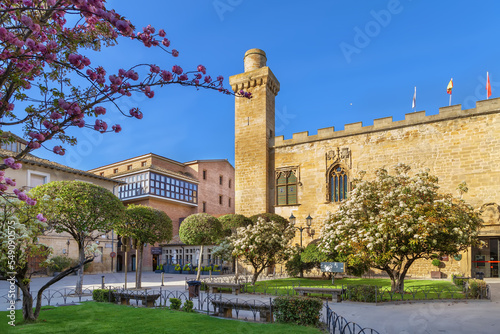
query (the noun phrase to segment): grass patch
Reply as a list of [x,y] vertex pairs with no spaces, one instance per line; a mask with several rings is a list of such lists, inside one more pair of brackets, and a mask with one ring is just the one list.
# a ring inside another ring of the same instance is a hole
[[[294,287],[302,286],[303,287],[317,287],[340,288],[355,285],[366,285],[377,286],[381,288],[382,294],[378,300],[383,300],[388,301],[393,300],[404,300],[445,299],[463,299],[464,297],[462,290],[449,281],[423,280],[405,280],[405,294],[390,294],[391,283],[390,279],[351,278],[335,279],[333,286],[330,280],[323,280],[304,278],[288,278],[286,279],[281,279],[262,281],[256,282],[255,287],[248,283],[245,287],[246,292],[250,293],[274,295],[280,296],[285,295],[295,295]],[[310,296],[321,297],[332,297],[328,295],[314,294]]]
[[210,332],[211,334],[224,333],[321,333],[320,329],[292,325],[278,324],[254,323],[214,318],[203,314],[174,311],[166,309],[138,308],[107,303],[85,302],[80,305],[75,306],[53,307],[49,306],[42,308],[38,322],[34,324],[20,324],[22,317],[21,311],[16,312],[16,327],[8,326],[6,319],[7,312],[0,312],[0,333],[25,333],[40,334],[44,333],[59,334],[85,334],[92,333],[103,334],[154,333],[158,334],[167,333],[184,333],[189,334]]

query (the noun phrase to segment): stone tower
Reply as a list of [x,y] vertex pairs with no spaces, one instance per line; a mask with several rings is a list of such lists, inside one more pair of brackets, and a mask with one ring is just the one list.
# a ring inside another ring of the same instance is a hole
[[274,165],[269,153],[270,140],[274,138],[275,132],[275,98],[280,88],[280,84],[270,69],[266,65],[267,58],[265,52],[259,49],[251,49],[246,52],[244,58],[244,72],[230,77],[230,84],[234,92],[242,90],[252,93],[252,98],[236,97],[235,102],[235,210],[237,214],[242,214],[246,216],[267,212],[274,212],[272,205],[272,188]]

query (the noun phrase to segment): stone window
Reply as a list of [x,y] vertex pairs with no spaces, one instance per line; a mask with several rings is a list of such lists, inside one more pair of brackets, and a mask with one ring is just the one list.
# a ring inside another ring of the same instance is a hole
[[295,205],[298,203],[297,196],[297,170],[286,170],[276,171],[276,202],[278,206],[285,205]]
[[329,176],[329,192],[330,198],[329,196],[331,202],[340,202],[347,198],[349,187],[348,176],[345,169],[340,165],[336,165],[331,170]]

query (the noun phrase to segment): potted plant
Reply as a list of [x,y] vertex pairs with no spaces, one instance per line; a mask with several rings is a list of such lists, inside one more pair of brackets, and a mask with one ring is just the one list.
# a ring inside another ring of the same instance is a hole
[[438,271],[431,271],[431,278],[441,278],[441,273],[440,269],[441,261],[437,258],[436,258],[432,260],[432,265],[438,268],[440,270]]
[[176,264],[176,266],[174,268],[174,273],[180,274],[182,270],[181,266],[179,265],[181,264]]
[[212,273],[212,275],[220,275],[221,273],[220,267],[218,265],[214,265]]

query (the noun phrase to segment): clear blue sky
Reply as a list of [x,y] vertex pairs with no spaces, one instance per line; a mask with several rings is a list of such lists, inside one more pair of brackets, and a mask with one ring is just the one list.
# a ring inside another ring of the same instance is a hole
[[[177,59],[156,50],[140,47],[128,40],[122,40],[119,46],[105,49],[92,57],[93,65],[101,64],[110,69],[127,68],[137,63],[155,63],[169,70],[175,63],[187,70],[203,63],[212,76],[224,75],[227,89],[229,76],[243,72],[243,55],[247,49],[260,48],[267,53],[268,65],[281,83],[281,90],[276,99],[276,134],[291,138],[293,133],[304,131],[315,134],[317,129],[333,126],[339,131],[345,124],[362,121],[364,125],[372,125],[373,119],[391,116],[396,120],[404,119],[404,113],[410,113],[414,87],[417,86],[417,111],[425,110],[428,115],[437,113],[439,107],[447,106],[449,97],[445,89],[452,76],[454,81],[452,104],[462,104],[464,109],[473,108],[476,101],[485,99],[485,83],[486,71],[490,72],[493,94],[492,98],[500,96],[500,19],[500,2],[491,0],[475,1],[454,0],[430,1],[417,0],[383,1],[330,1],[198,0],[150,0],[141,2],[129,0],[108,0],[108,6],[127,17],[139,28],[148,24],[165,29],[173,47],[181,52]],[[116,113],[108,112],[109,118],[122,125],[123,131],[117,134],[78,133],[79,144],[62,157],[39,150],[36,154],[76,168],[85,170],[151,152],[182,162],[199,159],[226,159],[234,163],[234,98],[212,91],[197,91],[191,88],[169,86],[155,91],[155,98],[150,100],[138,95],[120,103],[126,111],[131,106],[139,105],[145,114],[142,120],[123,119]]]

